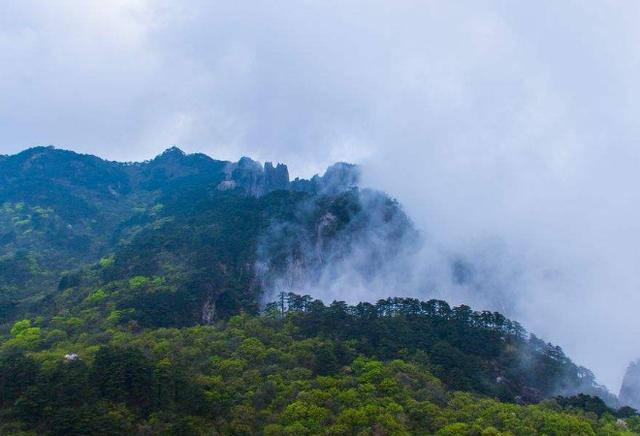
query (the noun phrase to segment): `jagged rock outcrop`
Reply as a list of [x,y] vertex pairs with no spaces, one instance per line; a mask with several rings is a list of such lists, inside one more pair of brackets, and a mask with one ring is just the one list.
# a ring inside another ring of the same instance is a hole
[[630,363],[625,374],[619,394],[619,399],[622,404],[627,405],[636,409],[640,410],[640,359]]
[[265,190],[269,191],[278,190],[285,190],[289,188],[289,173],[286,165],[279,163],[274,167],[271,162],[266,162],[264,166],[264,180]]
[[332,194],[344,191],[357,186],[360,178],[360,169],[355,165],[344,163],[338,163],[330,166],[322,176],[316,175],[308,180],[298,178],[291,182],[286,164],[267,162],[263,165],[259,162],[247,157],[243,157],[237,162],[227,162],[214,160],[203,154],[187,154],[176,147],[171,147],[151,161],[133,164],[126,168],[134,180],[140,180],[148,189],[153,189],[171,179],[189,176],[203,175],[216,184],[218,190],[222,191],[238,189],[249,195],[258,197],[279,190],[286,190]]
[[231,179],[237,183],[235,185],[246,191],[249,195],[260,196],[264,194],[264,171],[262,166],[257,162],[247,157],[242,157],[235,165],[231,172]]
[[361,169],[353,164],[339,163],[330,166],[322,176],[316,175],[309,179],[296,179],[291,182],[286,164],[267,162],[264,165],[245,156],[237,162],[217,160],[201,153],[186,153],[177,147],[171,147],[153,159],[145,162],[123,163],[106,161],[94,156],[84,155],[48,146],[31,148],[13,156],[0,155],[1,168],[0,181],[5,185],[23,186],[21,178],[37,174],[37,180],[54,181],[59,189],[68,190],[76,186],[96,188],[113,199],[118,199],[132,191],[141,188],[148,191],[156,191],[168,183],[180,180],[183,185],[197,183],[211,184],[221,190],[239,189],[248,195],[261,196],[277,190],[285,190],[332,194],[348,190],[358,185]]
[[274,167],[273,163],[267,162],[263,166],[258,162],[247,157],[243,157],[236,163],[229,163],[225,171],[226,177],[218,186],[218,190],[226,190],[238,188],[250,195],[255,196],[261,196],[276,190],[286,190],[290,188],[289,174],[287,166],[279,163]]
[[360,170],[357,165],[340,162],[329,166],[321,180],[322,189],[320,190],[327,192],[338,192],[350,189],[358,185],[360,177]]
[[310,180],[296,178],[291,184],[291,189],[295,191],[300,191],[318,193],[326,193],[333,194],[345,191],[353,188],[357,186],[360,180],[361,173],[360,169],[357,165],[340,162],[327,168],[323,176],[315,175]]
[[316,175],[309,180],[297,179],[290,181],[288,168],[285,164],[268,162],[263,165],[259,162],[247,157],[242,157],[237,163],[216,161],[203,154],[187,154],[175,146],[164,152],[153,160],[147,163],[148,167],[143,171],[149,179],[164,181],[178,175],[193,174],[206,174],[211,177],[215,174],[221,174],[216,186],[220,191],[238,189],[249,195],[258,197],[277,190],[286,190],[333,194],[350,189],[358,185],[360,177],[360,168],[355,165],[341,162],[330,166],[322,176]]

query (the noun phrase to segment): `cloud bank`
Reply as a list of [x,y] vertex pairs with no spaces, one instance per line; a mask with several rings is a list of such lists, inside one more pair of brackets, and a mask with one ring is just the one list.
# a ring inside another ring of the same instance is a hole
[[[416,276],[441,277],[439,290],[455,302],[468,301],[507,312],[540,335],[559,344],[579,363],[593,368],[601,381],[616,390],[628,361],[640,356],[637,337],[640,332],[639,226],[640,100],[640,6],[637,2],[540,1],[527,4],[502,1],[299,1],[245,2],[134,0],[37,2],[27,0],[0,5],[0,153],[11,153],[35,144],[52,144],[119,160],[145,160],[171,144],[229,160],[243,155],[289,163],[295,175],[312,175],[338,159],[362,163],[368,185],[386,190],[400,200],[425,236],[427,249],[415,261]],[[441,267],[450,256],[458,256],[473,266],[470,282],[461,287],[449,282]]]

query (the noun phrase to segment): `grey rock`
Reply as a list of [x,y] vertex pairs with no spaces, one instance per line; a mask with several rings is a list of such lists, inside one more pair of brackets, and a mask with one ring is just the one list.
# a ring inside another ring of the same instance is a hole
[[340,162],[330,166],[322,177],[321,180],[321,187],[322,191],[333,192],[339,192],[347,190],[357,186],[360,179],[360,168],[356,165]]
[[266,162],[264,166],[264,174],[265,190],[268,192],[276,190],[285,190],[289,188],[289,175],[287,166],[279,163],[274,167],[271,162]]
[[225,171],[227,179],[218,185],[218,189],[222,190],[238,188],[245,192],[246,194],[259,197],[275,190],[288,190],[290,187],[289,175],[287,166],[283,164],[278,164],[275,166],[270,162],[265,163],[263,167],[259,162],[243,156],[237,163],[230,164]]
[[640,360],[630,363],[625,374],[619,394],[620,403],[627,405],[636,409],[640,409]]

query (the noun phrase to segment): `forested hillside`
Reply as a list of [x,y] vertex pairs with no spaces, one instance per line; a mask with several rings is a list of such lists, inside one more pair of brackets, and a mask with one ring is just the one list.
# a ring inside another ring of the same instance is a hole
[[[633,409],[621,408],[588,370],[573,363],[560,349],[529,334],[517,323],[496,312],[476,312],[467,306],[452,307],[444,301],[395,298],[403,289],[390,289],[389,299],[350,306],[342,301],[322,301],[288,292],[307,282],[321,287],[329,266],[350,267],[362,276],[391,275],[388,259],[411,254],[419,235],[397,202],[380,192],[358,188],[358,168],[342,163],[309,180],[290,180],[286,165],[261,164],[245,157],[235,164],[170,149],[150,162],[118,163],[43,146],[0,159],[0,430],[1,434],[380,434],[629,434],[640,431],[640,420]],[[357,251],[358,262],[342,262]]]
[[[382,193],[356,188],[357,168],[343,163],[333,166],[321,177],[290,181],[286,165],[259,164],[246,157],[236,163],[217,161],[203,155],[186,155],[174,147],[150,162],[122,164],[61,150],[40,147],[0,160],[0,223],[0,321],[9,322],[27,314],[52,314],[76,302],[81,294],[92,289],[120,287],[145,280],[155,286],[152,292],[136,286],[119,300],[118,309],[138,309],[134,315],[142,325],[169,326],[205,323],[237,313],[241,309],[256,314],[266,289],[272,292],[278,279],[290,274],[294,264],[297,276],[311,279],[324,265],[337,263],[357,246],[364,253],[362,274],[379,272],[382,261],[405,247],[416,231],[397,204]],[[361,246],[371,237],[376,239],[376,249]]]
[[594,396],[556,397],[539,402],[562,384],[577,386],[585,371],[574,366],[558,349],[533,338],[527,340],[521,327],[497,314],[472,312],[466,306],[451,308],[443,301],[389,300],[355,306],[337,303],[327,306],[310,298],[291,294],[268,307],[262,316],[237,315],[213,325],[176,328],[141,328],[134,321],[124,322],[113,314],[104,320],[89,312],[79,317],[57,316],[47,322],[26,320],[15,323],[0,350],[0,390],[4,433],[95,434],[372,434],[623,434],[640,431],[640,420],[631,409],[612,410]]

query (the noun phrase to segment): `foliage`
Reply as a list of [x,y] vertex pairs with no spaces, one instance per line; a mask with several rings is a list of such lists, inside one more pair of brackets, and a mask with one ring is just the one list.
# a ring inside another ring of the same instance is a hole
[[[289,295],[285,313],[268,309],[263,315],[238,315],[210,326],[140,329],[128,323],[92,329],[88,318],[78,332],[54,336],[51,341],[34,346],[11,342],[35,328],[30,320],[16,321],[0,350],[0,409],[5,433],[19,431],[49,434],[271,434],[440,434],[444,435],[541,434],[630,434],[637,422],[635,415],[624,420],[613,417],[616,413],[594,397],[562,397],[531,406],[496,400],[484,376],[485,359],[491,364],[505,363],[504,348],[528,346],[518,325],[493,314],[469,312],[466,324],[453,314],[467,309],[451,308],[440,301],[386,300],[370,306],[323,305],[306,297]],[[68,324],[61,317],[39,328],[39,336],[47,336]],[[450,379],[451,371],[464,376],[468,385],[462,386]],[[427,331],[416,326],[428,322],[431,333],[420,339]],[[461,373],[460,367],[471,360],[480,368],[467,365]],[[486,349],[476,348],[475,341],[486,343]],[[467,345],[457,339],[465,335],[470,338]],[[443,312],[450,313],[449,324],[442,316]],[[394,345],[390,337],[402,339]],[[415,334],[400,338],[416,328]],[[352,333],[344,329],[347,322]]]
[[[352,243],[373,227],[384,244],[367,259],[367,268],[377,269],[416,232],[398,205],[384,194],[331,184],[320,190],[320,177],[271,190],[255,185],[254,162],[244,158],[232,171],[245,186],[223,191],[216,188],[228,175],[229,163],[171,149],[150,162],[123,164],[50,148],[39,147],[0,159],[0,434],[99,435],[325,434],[390,435],[419,434],[462,435],[590,434],[617,435],[640,433],[640,419],[633,409],[612,410],[602,401],[592,373],[576,365],[558,348],[526,333],[520,325],[495,312],[476,312],[467,306],[450,307],[445,301],[393,298],[350,306],[340,300],[327,305],[308,296],[281,293],[277,302],[261,307],[263,288],[294,261],[314,269],[329,257],[348,253]],[[256,270],[259,259],[266,272],[259,277]]]
[[[609,412],[597,414],[565,399],[551,400],[535,405],[521,405],[500,402],[483,395],[451,390],[433,373],[439,366],[428,363],[432,356],[423,352],[418,356],[405,353],[405,359],[383,357],[395,354],[382,341],[365,352],[360,341],[338,338],[339,325],[333,333],[324,326],[322,334],[310,335],[305,330],[316,324],[299,312],[290,312],[281,317],[240,315],[216,325],[136,331],[122,327],[74,335],[34,349],[3,345],[0,361],[0,408],[5,428],[55,435],[84,434],[295,434],[540,434],[631,434],[626,429],[635,425],[635,418],[628,418],[629,424],[615,420]],[[18,336],[32,327],[22,320],[13,329]]]

